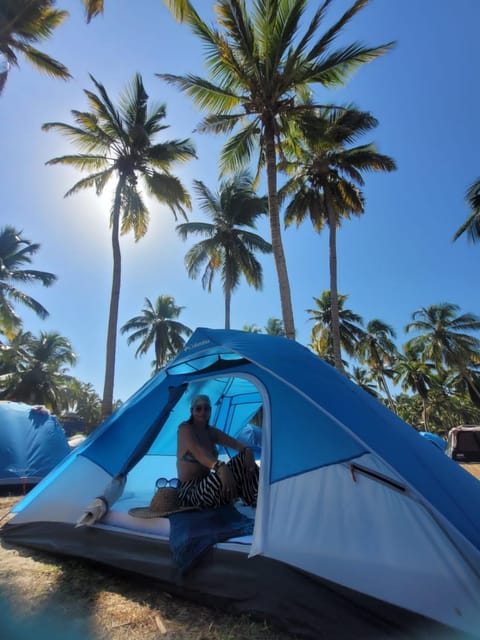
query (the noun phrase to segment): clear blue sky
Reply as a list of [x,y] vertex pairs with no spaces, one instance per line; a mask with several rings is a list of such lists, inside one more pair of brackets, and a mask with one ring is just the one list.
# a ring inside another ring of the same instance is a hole
[[[396,49],[358,71],[344,90],[318,92],[323,101],[341,104],[352,101],[378,118],[379,126],[365,141],[375,141],[380,151],[393,157],[399,166],[396,173],[366,176],[366,215],[346,223],[338,232],[338,291],[349,296],[347,306],[367,320],[379,318],[396,328],[399,345],[405,341],[404,327],[415,309],[444,301],[458,304],[463,312],[480,313],[477,270],[480,247],[470,245],[465,238],[453,243],[453,234],[469,214],[463,193],[479,175],[478,81],[480,0],[374,0],[345,30],[344,42],[359,40],[375,46],[395,39]],[[192,133],[201,116],[186,97],[159,81],[155,72],[204,74],[201,46],[186,27],[175,23],[160,0],[105,0],[105,14],[86,25],[80,0],[59,0],[58,5],[70,10],[70,18],[42,48],[68,66],[75,79],[67,83],[37,73],[25,62],[12,70],[0,101],[2,154],[0,159],[1,195],[0,225],[13,224],[30,240],[42,244],[33,266],[56,273],[60,280],[51,288],[32,287],[29,292],[46,306],[51,316],[43,322],[19,306],[27,331],[58,331],[70,339],[79,359],[72,373],[102,392],[112,263],[107,201],[87,192],[64,200],[63,195],[81,175],[67,168],[44,166],[47,159],[74,151],[66,139],[54,132],[42,132],[40,126],[47,121],[72,122],[70,110],[87,108],[83,88],[92,88],[88,73],[103,83],[114,100],[136,72],[141,72],[150,99],[167,104],[168,137],[193,137],[199,158],[177,171],[188,188],[198,178],[214,189],[218,186],[217,159],[222,140]],[[184,256],[190,245],[178,239],[172,214],[152,201],[149,234],[136,245],[131,237],[122,238],[123,270],[119,325],[140,312],[145,299],[169,293],[185,308],[179,319],[189,326],[223,327],[223,297],[219,280],[210,295],[203,291],[200,281],[189,280],[184,267]],[[306,311],[329,285],[327,236],[315,234],[307,222],[301,229],[289,228],[283,235],[291,284],[298,341],[308,344],[311,327]],[[262,258],[265,285],[260,293],[242,284],[232,299],[232,328],[241,328],[245,324],[265,325],[269,317],[281,317],[277,280],[272,257]],[[114,398],[125,400],[149,377],[151,356],[134,359],[135,346],[126,346],[126,337],[119,334]],[[336,0],[325,26],[352,2]],[[204,18],[211,14],[212,2],[195,2]],[[202,219],[196,204],[189,219]],[[268,226],[262,224],[258,231],[268,238]]]

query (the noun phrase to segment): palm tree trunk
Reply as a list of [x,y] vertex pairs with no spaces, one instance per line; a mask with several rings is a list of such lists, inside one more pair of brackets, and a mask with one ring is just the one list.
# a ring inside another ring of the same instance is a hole
[[228,286],[225,291],[225,329],[229,330],[230,328],[231,303],[231,290]]
[[389,408],[393,410],[395,405],[395,404],[391,395],[384,373],[383,372],[381,373],[382,385],[385,393],[387,397],[388,403]]
[[386,395],[387,399],[387,405],[390,409],[394,410],[395,404],[391,395],[387,382],[384,371],[384,362],[378,352],[376,348],[373,354],[375,361],[376,369],[379,373],[379,379],[381,383],[381,387]]
[[265,148],[267,179],[268,198],[272,248],[276,267],[279,286],[283,321],[286,338],[295,339],[295,330],[290,288],[286,263],[281,234],[279,215],[279,209],[277,187],[277,172],[273,122],[265,125]]
[[124,177],[121,176],[117,185],[116,190],[112,218],[112,235],[113,269],[112,284],[109,316],[107,337],[106,362],[104,386],[102,404],[102,419],[104,419],[112,413],[113,405],[113,397],[115,368],[118,314],[121,278],[121,255],[119,237],[120,214],[121,204],[121,195],[124,183]]
[[162,345],[159,337],[156,333],[155,340],[155,367],[154,369],[156,374],[160,369],[164,359],[162,356]]
[[342,373],[346,375],[341,356],[340,327],[337,282],[337,263],[336,240],[336,218],[331,199],[331,194],[327,188],[324,192],[327,210],[329,229],[329,257],[330,279],[330,299],[331,311],[332,333],[332,344],[334,363],[335,368]]
[[427,408],[427,399],[422,397],[423,409],[423,420],[425,431],[429,431],[428,415]]

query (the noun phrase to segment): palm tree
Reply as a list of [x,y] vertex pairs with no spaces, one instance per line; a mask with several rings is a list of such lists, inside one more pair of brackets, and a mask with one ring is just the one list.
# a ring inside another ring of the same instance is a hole
[[192,332],[190,328],[176,320],[184,308],[176,305],[173,296],[163,295],[158,297],[154,306],[149,298],[145,298],[145,305],[142,309],[141,315],[131,318],[121,328],[121,333],[131,333],[127,340],[128,345],[140,340],[135,356],[145,355],[153,343],[155,352],[154,371],[159,371],[169,359],[178,353],[184,347],[185,341],[184,336],[189,337]]
[[478,179],[467,189],[466,196],[466,201],[471,211],[470,215],[462,226],[457,231],[454,236],[453,241],[457,240],[464,232],[467,232],[469,240],[474,243],[480,240],[480,179]]
[[243,325],[242,330],[246,332],[255,333],[261,333],[265,332],[265,334],[275,336],[285,336],[285,333],[282,320],[274,317],[269,317],[263,330],[255,324],[249,324]]
[[333,87],[344,83],[355,69],[385,53],[393,44],[372,48],[355,43],[330,52],[332,43],[354,16],[368,4],[368,0],[358,0],[323,34],[319,34],[319,26],[332,0],[324,0],[304,30],[301,23],[307,8],[307,0],[253,0],[247,3],[242,0],[218,0],[215,6],[219,29],[210,28],[200,17],[188,0],[164,0],[175,17],[186,22],[205,45],[206,61],[210,71],[210,78],[206,79],[193,75],[156,74],[162,79],[178,87],[192,97],[199,107],[210,112],[197,129],[204,132],[230,133],[238,126],[238,132],[226,142],[221,155],[221,171],[236,170],[250,161],[255,149],[259,149],[259,169],[265,165],[266,171],[271,239],[279,285],[282,313],[286,336],[294,340],[295,331],[290,288],[281,234],[277,185],[277,165],[278,143],[283,132],[288,132],[292,121],[319,106],[306,101],[312,86]]
[[248,229],[255,229],[255,220],[267,211],[267,199],[256,195],[253,189],[252,177],[246,172],[239,172],[230,179],[221,182],[218,192],[214,194],[200,181],[194,181],[194,187],[200,202],[200,208],[212,219],[212,223],[206,222],[189,222],[178,225],[177,230],[182,239],[186,239],[191,233],[205,237],[187,252],[185,259],[188,274],[192,278],[196,278],[201,268],[205,266],[201,285],[210,292],[215,273],[220,272],[225,299],[225,328],[230,329],[231,295],[238,286],[242,274],[249,284],[259,290],[262,286],[262,267],[253,252],[270,253],[272,249],[271,245],[258,235]]
[[[319,298],[313,298],[313,299],[318,308],[305,310],[311,315],[309,319],[315,322],[314,326],[312,327],[311,338],[314,351],[332,365],[334,365],[332,320],[331,301],[330,291],[324,290]],[[355,355],[357,346],[363,335],[363,328],[362,330],[363,319],[359,315],[344,307],[348,297],[347,295],[338,294],[340,339],[340,343],[345,352],[351,357]]]
[[459,309],[458,305],[450,303],[442,303],[419,309],[412,314],[412,322],[405,327],[406,332],[416,331],[420,334],[407,342],[406,347],[414,350],[420,354],[424,362],[432,361],[438,373],[442,377],[453,372],[459,372],[471,391],[480,399],[480,388],[477,383],[478,376],[470,370],[472,363],[478,363],[480,355],[480,340],[466,331],[480,331],[480,318],[472,313],[457,315]]
[[349,373],[349,378],[365,391],[374,397],[378,399],[378,394],[374,384],[372,382],[371,374],[367,369],[356,366],[353,366],[351,375]]
[[15,312],[13,304],[18,303],[23,304],[35,312],[39,317],[44,318],[48,316],[48,311],[34,298],[17,288],[17,284],[28,284],[40,283],[48,288],[57,280],[57,276],[48,272],[21,268],[32,263],[32,256],[36,254],[40,248],[39,244],[31,242],[22,236],[22,232],[17,230],[12,226],[5,226],[0,231],[0,330],[9,337],[13,337],[15,331],[19,329],[22,323],[19,317]]
[[394,404],[386,379],[387,376],[392,377],[392,367],[398,354],[396,346],[392,339],[397,337],[394,328],[379,319],[369,321],[357,346],[357,353],[361,362],[369,366],[373,376],[377,381],[378,388],[382,390],[387,396],[389,408],[393,408]]
[[11,399],[32,404],[44,404],[57,414],[61,412],[66,396],[68,386],[72,378],[67,373],[67,365],[73,366],[76,362],[76,356],[68,339],[55,332],[41,332],[38,338],[30,335],[28,340],[26,357],[14,373],[8,376],[3,376],[5,385],[0,397],[4,399]]
[[280,336],[285,336],[285,332],[282,320],[278,318],[274,317],[270,317],[267,321],[265,328],[265,332],[267,335]]
[[293,194],[285,213],[285,225],[289,225],[294,221],[299,225],[309,215],[315,230],[321,232],[326,222],[329,229],[329,258],[332,325],[332,345],[335,368],[345,373],[341,359],[337,281],[337,230],[343,219],[349,219],[351,214],[359,216],[365,212],[365,201],[360,189],[364,184],[362,173],[369,171],[391,171],[395,169],[395,162],[387,156],[378,153],[374,145],[349,146],[360,136],[377,125],[377,121],[370,114],[351,109],[339,111],[335,109],[320,109],[302,123],[300,138],[284,146],[289,159],[279,165],[292,176],[281,192]]
[[441,303],[419,309],[412,314],[412,321],[404,328],[407,333],[414,331],[420,334],[407,342],[407,347],[420,353],[424,361],[432,361],[440,374],[452,369],[457,369],[467,363],[478,359],[480,351],[480,340],[465,331],[480,331],[480,318],[472,313],[457,315],[460,306],[450,303]]
[[69,196],[86,188],[94,188],[99,196],[111,178],[116,180],[110,220],[112,230],[113,272],[107,340],[105,378],[102,405],[103,418],[112,412],[119,300],[121,279],[121,257],[119,235],[133,231],[135,240],[141,239],[148,230],[149,212],[138,186],[141,177],[150,195],[169,207],[176,220],[178,212],[186,219],[185,207],[190,209],[190,198],[179,179],[171,173],[171,165],[196,157],[194,149],[189,140],[168,140],[158,143],[154,142],[155,136],[167,128],[163,121],[166,115],[165,104],[157,105],[150,109],[141,76],[137,74],[120,98],[118,107],[114,106],[104,87],[90,76],[99,94],[84,90],[92,111],[71,111],[77,125],[54,122],[43,124],[43,130],[55,129],[69,138],[83,152],[76,155],[66,155],[52,159],[46,164],[64,164],[88,172],[87,176],[78,181],[65,195]]
[[29,358],[29,349],[33,336],[30,332],[24,332],[20,329],[7,338],[8,342],[0,344],[0,351],[1,355],[0,364],[0,388],[3,388],[8,380],[10,375],[21,371],[25,363]]
[[423,407],[423,424],[426,431],[429,431],[428,402],[429,391],[434,388],[438,390],[439,386],[434,374],[434,365],[430,362],[426,362],[421,359],[417,350],[405,345],[403,354],[398,353],[393,368],[393,379],[396,385],[400,383],[403,391],[412,391],[420,396]]
[[66,67],[58,61],[32,46],[32,44],[50,38],[53,32],[68,16],[68,12],[54,8],[55,0],[2,0],[0,7],[0,58],[3,57],[6,62],[6,68],[0,75],[0,94],[1,94],[11,66],[19,66],[17,55],[18,52],[31,64],[39,70],[57,78],[67,79],[71,77]]
[[258,327],[255,323],[251,324],[247,324],[243,325],[242,330],[243,331],[258,334],[262,333],[262,329]]
[[82,426],[82,430],[89,434],[101,423],[101,399],[91,383],[85,383],[75,378],[72,378],[66,390],[65,397],[67,405],[64,409],[63,414],[68,413],[74,415],[80,419]]
[[457,396],[463,397],[468,396],[475,407],[480,408],[480,365],[478,363],[472,363],[459,370],[450,372],[445,381],[446,386],[452,389]]

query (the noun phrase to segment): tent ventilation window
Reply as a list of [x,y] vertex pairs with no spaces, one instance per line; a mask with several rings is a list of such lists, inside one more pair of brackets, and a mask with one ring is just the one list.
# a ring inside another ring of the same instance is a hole
[[168,368],[166,370],[167,375],[186,374],[190,373],[194,374],[201,373],[207,373],[221,371],[237,366],[250,364],[250,360],[246,358],[223,358],[219,355],[213,363],[210,358],[208,364],[205,365],[205,357],[200,358],[197,364],[194,359],[188,363],[188,367],[189,371],[184,371],[185,363],[175,364]]
[[356,482],[357,481],[356,474],[361,474],[375,481],[377,481],[387,485],[392,488],[405,494],[407,490],[405,486],[377,472],[354,463],[349,464],[353,481]]

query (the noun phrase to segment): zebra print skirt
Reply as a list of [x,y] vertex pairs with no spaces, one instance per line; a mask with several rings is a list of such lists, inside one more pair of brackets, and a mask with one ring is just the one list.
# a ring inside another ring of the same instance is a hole
[[[232,502],[223,495],[222,483],[217,473],[210,473],[202,478],[179,483],[178,490],[179,501],[182,506],[190,506],[202,508],[213,508],[222,506]],[[256,506],[258,491],[259,470],[256,465],[254,472],[247,470],[245,462],[245,452],[243,451],[233,457],[227,464],[231,471],[235,481],[238,497],[247,505]]]

